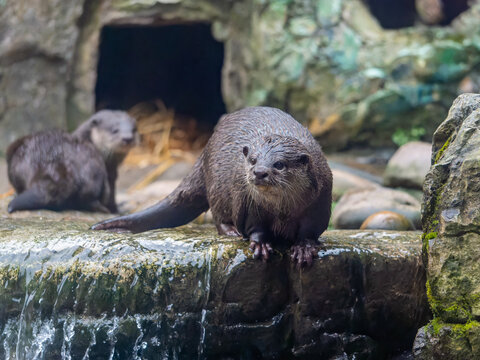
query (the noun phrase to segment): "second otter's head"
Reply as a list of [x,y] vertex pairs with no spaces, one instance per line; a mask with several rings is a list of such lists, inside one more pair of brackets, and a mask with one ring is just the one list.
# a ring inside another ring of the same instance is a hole
[[311,157],[306,147],[295,138],[275,135],[264,138],[260,144],[251,148],[246,145],[243,149],[246,163],[246,178],[248,185],[254,194],[262,196],[271,200],[282,198],[289,198],[294,202],[298,201],[293,198],[305,196],[306,192],[316,187],[316,182],[315,178],[311,176]]
[[86,140],[90,140],[102,154],[106,158],[113,156],[120,157],[124,156],[138,141],[138,136],[135,119],[130,116],[124,111],[102,110],[93,115],[73,133],[74,135]]

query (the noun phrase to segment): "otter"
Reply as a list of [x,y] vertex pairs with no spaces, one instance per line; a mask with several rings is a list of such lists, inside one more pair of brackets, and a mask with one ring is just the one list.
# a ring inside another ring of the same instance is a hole
[[115,202],[115,184],[118,166],[134,143],[137,137],[135,120],[123,111],[102,110],[96,113],[71,134],[58,130],[47,130],[23,137],[12,143],[7,150],[8,177],[17,194],[8,206],[8,213],[20,210],[49,209],[58,211],[66,209],[74,209],[105,212],[117,212],[117,206]]
[[315,244],[328,225],[331,210],[332,174],[321,148],[308,130],[288,114],[276,108],[264,107],[249,107],[224,116],[220,119],[204,150],[190,172],[171,194],[157,204],[140,212],[103,221],[92,226],[93,230],[103,230],[141,232],[152,229],[179,226],[190,222],[210,207],[219,235],[242,236],[249,241],[255,257],[268,260],[273,241],[288,241],[292,246],[292,258],[299,266],[310,265],[316,253]]

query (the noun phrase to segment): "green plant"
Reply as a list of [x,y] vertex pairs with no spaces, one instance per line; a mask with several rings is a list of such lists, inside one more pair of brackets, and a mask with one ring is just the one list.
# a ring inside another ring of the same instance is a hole
[[392,140],[396,145],[401,146],[409,142],[413,141],[417,141],[421,139],[423,135],[425,135],[426,131],[425,128],[421,127],[414,127],[410,129],[404,129],[400,128],[396,130],[392,136]]

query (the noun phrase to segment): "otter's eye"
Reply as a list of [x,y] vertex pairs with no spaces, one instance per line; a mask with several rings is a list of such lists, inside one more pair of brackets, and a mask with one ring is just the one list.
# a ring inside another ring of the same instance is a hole
[[117,129],[113,129],[112,132],[114,134],[116,134],[120,131]]
[[249,161],[252,165],[255,165],[257,161],[256,158],[251,157],[250,156]]
[[282,170],[285,166],[285,164],[283,162],[279,161],[275,163],[274,162],[273,167],[278,170]]

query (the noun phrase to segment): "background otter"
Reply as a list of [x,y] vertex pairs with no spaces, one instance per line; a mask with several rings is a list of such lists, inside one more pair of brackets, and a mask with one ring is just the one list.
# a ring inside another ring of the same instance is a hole
[[19,139],[10,145],[7,151],[8,177],[18,195],[9,204],[8,211],[41,209],[42,208],[55,210],[70,209],[79,209],[92,211],[117,212],[115,200],[115,181],[117,177],[117,167],[133,144],[136,138],[135,120],[123,111],[101,110],[85,122],[72,134],[57,130],[40,132]]
[[283,239],[293,243],[292,257],[298,264],[311,263],[315,253],[314,243],[327,227],[330,218],[332,177],[329,167],[319,145],[305,127],[281,110],[267,107],[251,107],[221,117],[209,142],[190,173],[170,195],[156,205],[140,212],[104,221],[93,226],[94,230],[107,230],[140,232],[152,229],[179,226],[192,220],[210,207],[219,233],[229,235],[242,235],[250,240],[254,256],[267,259],[272,248],[269,242]]
[[102,110],[93,115],[91,118],[82,124],[74,131],[73,136],[84,141],[93,143],[96,148],[100,153],[105,163],[110,191],[107,207],[111,212],[118,212],[115,200],[115,183],[118,176],[118,167],[134,144],[138,142],[138,136],[135,119],[130,116],[124,111]]

